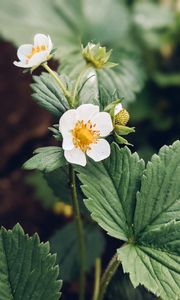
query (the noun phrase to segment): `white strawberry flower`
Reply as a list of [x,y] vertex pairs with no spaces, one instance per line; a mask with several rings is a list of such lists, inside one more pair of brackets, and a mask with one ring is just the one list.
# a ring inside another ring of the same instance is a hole
[[108,142],[103,138],[109,135],[113,129],[112,121],[109,113],[105,112],[99,112],[99,107],[95,105],[91,104],[84,104],[75,109],[71,109],[65,112],[60,119],[59,124],[59,129],[62,135],[63,139],[62,148],[64,149],[64,153],[65,157],[68,162],[84,166],[86,165],[86,155],[93,159],[93,160],[97,162],[106,159],[110,154],[110,146]]
[[34,37],[34,44],[24,44],[19,47],[17,51],[17,55],[19,59],[19,61],[14,61],[14,65],[15,65],[22,68],[30,68],[38,66],[49,59],[51,51],[53,47],[53,45],[50,36],[47,36],[43,34],[36,34]]

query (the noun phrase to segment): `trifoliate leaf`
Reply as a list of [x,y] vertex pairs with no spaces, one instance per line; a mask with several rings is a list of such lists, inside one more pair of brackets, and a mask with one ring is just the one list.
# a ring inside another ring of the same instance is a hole
[[3,228],[0,229],[0,300],[41,300],[45,299],[52,300],[58,300],[60,296],[61,281],[58,280],[59,269],[56,263],[56,256],[49,253],[49,243],[40,243],[38,235],[36,234],[31,237],[25,235],[23,230],[18,223],[12,230],[7,230]]
[[65,161],[64,154],[62,148],[54,146],[48,146],[50,147],[39,148],[34,151],[34,153],[35,155],[26,162],[24,163],[23,167],[28,170],[37,169],[41,171],[48,172],[50,172],[66,164],[66,159]]
[[[49,111],[57,117],[60,118],[63,113],[69,108],[68,102],[62,91],[60,87],[55,80],[50,74],[44,73],[42,75],[38,76],[33,76],[34,82],[31,86],[33,91],[32,97],[38,102],[38,104],[44,108]],[[65,86],[69,87],[70,85],[66,77],[60,76],[61,80],[65,83]]]
[[[50,244],[51,244],[51,248],[53,252],[57,252],[57,260],[59,261],[61,268],[61,275],[63,279],[68,281],[75,279],[79,276],[79,268],[80,270],[79,263],[80,265],[79,256],[79,249],[77,236],[76,225],[74,222],[64,226],[62,229],[57,231],[51,239]],[[97,257],[101,257],[103,251],[105,246],[105,241],[102,233],[96,225],[92,224],[86,224],[84,228],[84,234],[87,254],[86,257],[86,269],[88,272],[94,264]]]
[[85,200],[85,205],[92,214],[92,218],[98,222],[100,226],[106,230],[108,234],[126,241],[132,236],[132,225],[134,213],[136,193],[140,186],[140,182],[144,166],[143,161],[139,159],[137,153],[131,154],[127,147],[121,149],[115,144],[113,144],[111,150],[111,154],[109,158],[99,163],[93,161],[89,161],[86,168],[78,167],[76,169],[79,173],[80,180],[83,184],[82,189],[88,200]]
[[[118,250],[118,258],[122,263],[124,271],[130,273],[130,278],[134,286],[143,285],[150,291],[164,300],[178,300],[180,293],[180,250],[180,219],[179,215],[180,209],[180,186],[179,182],[180,174],[180,141],[176,141],[172,146],[165,146],[161,148],[158,155],[154,155],[144,171],[135,154],[127,154],[126,148],[112,152],[110,158],[100,163],[89,162],[86,168],[77,168],[80,173],[80,179],[83,184],[83,190],[85,194],[89,199],[85,202],[93,217],[99,224],[113,236],[127,241],[126,245]],[[138,162],[141,168],[137,168]]]

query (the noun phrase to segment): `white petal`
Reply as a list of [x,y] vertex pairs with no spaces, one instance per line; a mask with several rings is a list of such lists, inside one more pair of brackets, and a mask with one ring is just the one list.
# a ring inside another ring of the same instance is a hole
[[74,148],[73,137],[72,139],[72,134],[66,133],[68,134],[64,135],[62,144],[62,148],[65,150],[70,150]]
[[71,109],[67,111],[62,115],[61,119],[60,117],[59,126],[59,130],[63,136],[63,137],[67,134],[69,134],[72,129],[73,129],[77,121],[77,114],[75,109]]
[[81,150],[77,148],[75,148],[71,150],[66,150],[64,151],[64,155],[66,159],[69,163],[77,164],[83,166],[87,165],[86,164],[86,158],[85,153]]
[[79,106],[76,111],[77,111],[78,115],[78,119],[80,120],[84,120],[84,122],[88,122],[89,119],[90,121],[92,117],[96,115],[99,111],[99,106],[91,104],[83,104]]
[[100,131],[100,136],[103,137],[104,137],[110,134],[113,129],[113,126],[110,114],[106,112],[101,112],[99,113],[91,120],[92,124],[96,124],[96,129]]
[[14,61],[13,64],[18,67],[25,68],[30,68],[30,66],[28,66],[28,65],[21,61],[17,62],[18,61]]
[[22,45],[18,48],[17,53],[17,55],[20,60],[23,60],[27,57],[25,56],[29,54],[33,51],[32,50],[33,45],[29,44],[26,44]]
[[34,37],[34,46],[39,46],[44,45],[49,46],[49,40],[48,36],[47,36],[43,34],[36,34]]
[[41,51],[41,52],[34,54],[31,59],[29,59],[28,65],[31,67],[39,65],[47,60],[48,54],[49,56],[49,51]]
[[120,103],[116,105],[115,108],[114,113],[115,115],[120,112],[123,108],[121,103]]
[[99,139],[97,143],[98,144],[94,144],[90,145],[91,147],[91,149],[86,152],[88,156],[92,158],[93,160],[97,162],[103,160],[108,157],[109,157],[110,153],[110,146],[108,142],[104,139]]
[[52,41],[49,35],[48,36],[48,49],[50,53],[53,47]]

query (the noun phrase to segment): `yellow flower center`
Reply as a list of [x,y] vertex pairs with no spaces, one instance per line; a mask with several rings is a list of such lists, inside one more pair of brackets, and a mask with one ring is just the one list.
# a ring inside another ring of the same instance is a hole
[[29,59],[33,58],[31,57],[38,53],[42,51],[45,51],[49,48],[45,45],[38,45],[40,46],[32,47],[31,53],[27,54],[26,57],[27,58],[26,63],[27,64]]
[[91,149],[90,145],[97,142],[98,137],[99,139],[100,133],[96,128],[96,124],[92,124],[90,120],[86,123],[83,122],[85,121],[78,121],[75,126],[73,130],[72,129],[73,141],[75,147],[79,148],[84,152]]

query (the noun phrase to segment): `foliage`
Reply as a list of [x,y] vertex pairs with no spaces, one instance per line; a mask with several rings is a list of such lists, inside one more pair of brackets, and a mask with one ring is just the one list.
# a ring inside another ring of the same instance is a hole
[[[66,225],[61,229],[56,232],[52,237],[50,241],[52,251],[57,254],[57,259],[61,267],[61,275],[64,281],[70,281],[78,278],[80,266],[78,245],[76,229],[75,222]],[[94,264],[97,257],[101,257],[105,247],[105,242],[104,237],[102,233],[98,227],[94,224],[86,223],[84,229],[85,240],[86,246],[86,270],[90,272],[90,270]],[[63,242],[61,245],[61,240]],[[68,240],[67,238],[68,235]]]
[[[69,107],[68,102],[62,91],[54,79],[50,75],[46,73],[42,73],[42,75],[38,76],[33,76],[34,82],[31,86],[33,91],[32,97],[38,102],[38,104],[49,111],[57,117],[60,117]],[[65,86],[69,86],[69,82],[68,82],[66,77],[61,77],[60,77],[64,83],[65,81]]]
[[[26,43],[26,37],[31,38],[35,32],[50,34],[55,45],[59,49],[54,55],[59,63],[58,72],[50,70],[50,74],[44,73],[38,76],[33,76],[32,97],[42,107],[52,113],[57,121],[69,109],[75,109],[79,104],[91,103],[99,106],[101,111],[105,110],[110,103],[124,98],[123,106],[128,107],[133,125],[137,125],[139,134],[132,141],[147,158],[154,152],[154,139],[158,139],[157,133],[169,130],[173,131],[172,138],[176,139],[179,125],[179,118],[176,107],[180,104],[172,92],[172,87],[180,87],[180,81],[178,53],[180,42],[179,36],[180,18],[178,4],[171,1],[157,1],[91,0],[43,0],[26,2],[21,0],[1,0],[0,18],[1,22],[0,34],[2,38],[15,44]],[[109,235],[125,242],[123,246],[117,249],[118,261],[121,261],[124,272],[129,274],[131,282],[114,277],[106,299],[144,299],[144,293],[138,286],[143,285],[146,289],[164,300],[178,300],[180,293],[180,239],[179,199],[180,193],[178,178],[180,178],[180,142],[177,141],[169,147],[165,146],[146,165],[136,152],[132,154],[127,147],[121,148],[116,144],[112,143],[110,158],[98,163],[89,159],[87,167],[69,166],[65,160],[62,148],[53,146],[36,149],[34,155],[24,164],[24,168],[30,170],[38,169],[38,173],[29,176],[28,181],[35,189],[36,196],[46,208],[51,208],[58,200],[69,203],[77,197],[79,202],[74,204],[76,224],[72,222],[56,232],[51,238],[52,251],[57,252],[63,279],[69,281],[75,280],[77,276],[81,277],[80,248],[76,230],[81,231],[80,213],[85,221],[84,231],[86,254],[86,271],[91,271],[97,257],[101,257],[105,247],[105,241],[101,231],[90,219],[90,215]],[[0,283],[1,291],[0,300],[13,299],[58,299],[61,282],[57,280],[58,268],[55,264],[55,256],[50,254],[48,244],[40,243],[37,234],[30,238],[24,233],[21,227],[18,225],[8,232],[3,227],[0,231]],[[58,143],[63,140],[57,124],[49,128]],[[113,142],[116,134],[115,130],[107,141]],[[108,68],[110,55],[114,65]],[[75,170],[78,178],[74,178],[70,171]],[[157,148],[164,144],[160,138]],[[86,210],[83,203],[83,192],[86,198],[85,202]],[[93,53],[91,46],[96,42]],[[146,299],[154,297],[149,293]],[[82,181],[82,192],[79,188]]]
[[9,299],[25,300],[30,298],[35,300],[45,299],[58,300],[60,295],[59,291],[62,285],[61,281],[57,279],[59,273],[59,269],[57,265],[55,265],[56,261],[56,256],[49,253],[49,243],[40,243],[38,235],[36,234],[32,237],[25,235],[23,230],[18,223],[12,230],[6,230],[3,226],[0,230],[0,254],[1,258],[0,269],[0,287],[1,291],[0,298],[2,300],[11,300]]
[[[136,153],[131,154],[127,148],[120,149],[115,145],[112,146],[112,152],[110,158],[104,162],[96,163],[89,161],[87,168],[78,167],[79,177],[83,184],[82,189],[88,200],[85,200],[85,204],[90,211],[92,218],[98,222],[101,227],[107,231],[111,235],[127,242],[125,246],[117,250],[119,259],[122,263],[124,271],[130,273],[130,279],[135,287],[141,284],[158,296],[164,299],[176,299],[180,292],[178,283],[180,279],[179,258],[179,232],[180,228],[179,215],[179,201],[180,191],[177,179],[180,175],[180,141],[176,141],[172,146],[166,146],[162,147],[158,155],[154,155],[144,171],[144,163],[138,157]],[[101,177],[101,181],[97,183],[96,178]]]
[[54,146],[48,146],[50,147],[39,148],[34,151],[35,156],[30,159],[24,164],[24,168],[28,170],[37,169],[41,171],[48,172],[50,172],[64,165],[65,165],[66,161],[65,161],[62,148]]

